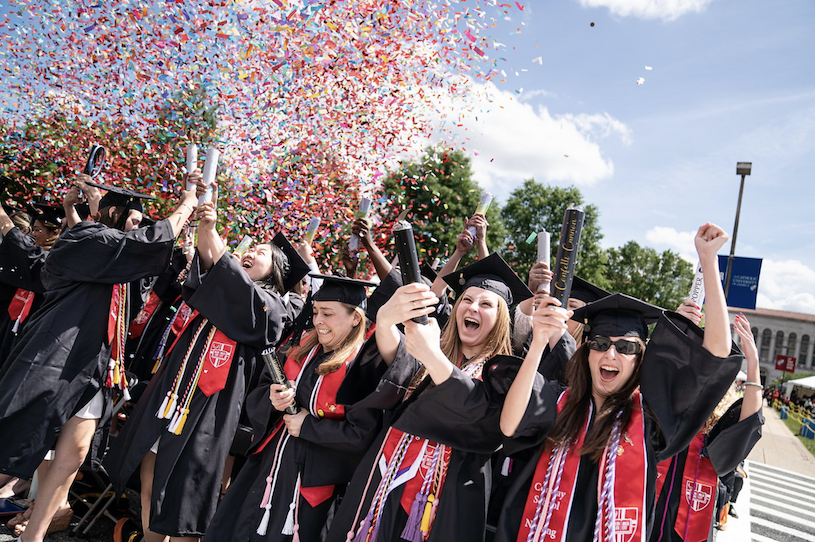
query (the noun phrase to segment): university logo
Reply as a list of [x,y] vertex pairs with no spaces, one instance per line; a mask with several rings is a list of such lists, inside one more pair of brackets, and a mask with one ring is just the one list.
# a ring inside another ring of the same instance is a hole
[[636,533],[639,519],[639,510],[635,507],[615,507],[614,530],[615,542],[630,542]]
[[[685,491],[686,502],[690,505],[693,511],[699,511],[704,509],[711,502],[713,494],[713,487],[710,485],[697,482],[695,492],[693,490],[693,480],[686,480]],[[693,502],[691,502],[691,498],[693,498]]]
[[231,359],[234,345],[217,342],[213,342],[209,351],[209,358],[212,365],[216,368],[221,367]]

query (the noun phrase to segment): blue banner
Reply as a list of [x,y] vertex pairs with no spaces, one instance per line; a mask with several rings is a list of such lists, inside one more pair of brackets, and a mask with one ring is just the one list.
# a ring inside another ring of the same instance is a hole
[[[734,257],[727,303],[728,307],[755,309],[762,258]],[[727,274],[728,256],[719,254],[720,279],[723,285]]]

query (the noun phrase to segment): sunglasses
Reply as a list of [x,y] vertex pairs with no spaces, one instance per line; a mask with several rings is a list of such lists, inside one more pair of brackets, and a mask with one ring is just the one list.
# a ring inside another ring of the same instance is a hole
[[589,349],[602,352],[608,351],[612,344],[618,353],[631,355],[640,353],[642,350],[642,346],[639,342],[620,339],[613,341],[607,337],[598,335],[593,338],[588,340],[586,343]]

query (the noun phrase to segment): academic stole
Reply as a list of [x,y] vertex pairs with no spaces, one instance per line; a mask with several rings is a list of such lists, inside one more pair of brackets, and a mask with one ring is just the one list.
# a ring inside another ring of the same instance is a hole
[[[595,522],[594,540],[605,542],[645,542],[647,457],[641,393],[636,390],[633,395],[633,406],[630,420],[623,431],[618,417],[599,466],[600,472],[598,484],[598,511]],[[583,429],[576,442],[555,446],[548,442],[538,462],[525,506],[516,542],[536,542],[544,540],[565,541],[581,458],[579,451],[582,447],[593,411],[590,406]],[[566,402],[568,390],[559,397],[557,408],[559,414]],[[616,477],[619,468],[622,476]]]
[[35,292],[19,288],[16,292],[8,308],[8,313],[10,317],[14,322],[12,332],[16,334],[21,323],[23,323],[29,314],[33,305]]
[[127,400],[129,396],[124,367],[124,353],[127,335],[129,306],[129,283],[113,284],[107,331],[107,340],[111,348],[111,352],[105,384],[106,388],[119,388]]
[[128,335],[129,339],[135,339],[140,337],[148,323],[161,303],[161,299],[152,289],[149,294],[148,299],[143,308],[131,324],[129,330]]
[[[356,358],[360,348],[356,348],[336,371],[319,376],[306,406],[309,413],[318,418],[326,418],[340,421],[345,419],[345,407],[336,403],[336,395],[347,372],[348,364]],[[266,480],[266,484],[260,507],[264,512],[257,530],[258,535],[265,536],[267,532],[272,501],[280,467],[280,460],[291,437],[281,419],[270,434],[252,455],[261,453],[268,443],[282,430],[284,433],[278,441],[274,454],[271,468]],[[298,474],[288,515],[281,533],[285,535],[294,535],[294,542],[299,540],[298,532],[297,508],[300,494],[314,508],[324,502],[334,494],[334,485],[303,487]],[[295,360],[296,350],[287,357],[284,368],[287,379],[294,380],[296,389],[306,368],[322,346],[318,344],[312,348],[300,366]],[[308,338],[304,337],[300,345]]]
[[[387,432],[373,469],[379,468],[383,474],[368,512],[357,530],[352,542],[376,542],[386,502],[390,493],[401,485],[405,486],[399,503],[409,516],[400,537],[410,542],[420,542],[427,539],[432,528],[448,469],[452,449],[448,446],[406,433],[392,427]],[[481,379],[481,372],[485,360],[465,366],[462,371],[472,378]],[[349,533],[349,542],[354,534],[353,530]]]
[[[181,365],[156,415],[160,419],[171,419],[166,430],[178,436],[182,433],[190,411],[190,406],[197,387],[208,398],[225,387],[237,343],[229,338],[203,318],[196,329],[184,355]],[[205,336],[205,342],[196,362],[192,365],[192,354],[201,336]],[[168,353],[172,351],[181,336],[194,318],[190,319],[180,331]],[[193,368],[185,382],[184,377],[189,367]],[[208,326],[208,331],[203,333]]]
[[[671,492],[675,490],[682,491],[674,525],[668,525],[668,529],[680,534],[685,542],[701,542],[707,540],[715,506],[715,497],[718,485],[718,476],[709,457],[703,457],[706,435],[699,431],[690,444],[683,471],[682,483],[678,489],[674,487],[672,474],[676,466],[676,456],[658,464],[657,496],[661,494],[662,488],[666,480],[670,479],[669,493],[666,498],[665,514],[667,514]],[[672,535],[668,534],[665,538],[670,539]]]

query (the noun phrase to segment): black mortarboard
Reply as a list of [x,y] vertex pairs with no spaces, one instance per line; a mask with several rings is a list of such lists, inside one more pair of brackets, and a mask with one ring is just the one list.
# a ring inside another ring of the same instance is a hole
[[37,210],[38,214],[34,218],[34,220],[38,220],[43,223],[52,226],[60,227],[66,215],[64,208],[61,206],[52,205],[44,203],[34,203],[32,207]]
[[508,305],[520,302],[534,295],[508,265],[496,252],[487,257],[443,277],[444,281],[460,296],[468,287],[477,287],[491,291],[504,298]]
[[589,337],[600,335],[609,337],[634,336],[646,341],[648,334],[647,326],[657,321],[663,309],[627,295],[616,293],[575,310],[572,319],[587,325]]
[[335,301],[354,306],[362,306],[367,297],[365,288],[376,286],[374,282],[366,281],[344,277],[328,275],[324,275],[316,273],[310,273],[309,276],[323,279],[323,284],[313,296],[313,301]]
[[139,211],[143,211],[141,200],[144,199],[152,200],[157,199],[153,196],[139,193],[132,190],[88,181],[86,184],[107,191],[100,201],[99,208],[103,209],[110,206],[121,207]]
[[573,280],[571,291],[569,297],[572,298],[578,299],[588,304],[611,295],[611,293],[597,286],[590,282],[579,277],[575,276]]
[[302,278],[309,273],[310,269],[300,255],[282,232],[278,232],[273,239],[273,243],[283,252],[288,261],[288,268],[284,274],[283,281],[283,285],[285,292],[292,290]]

